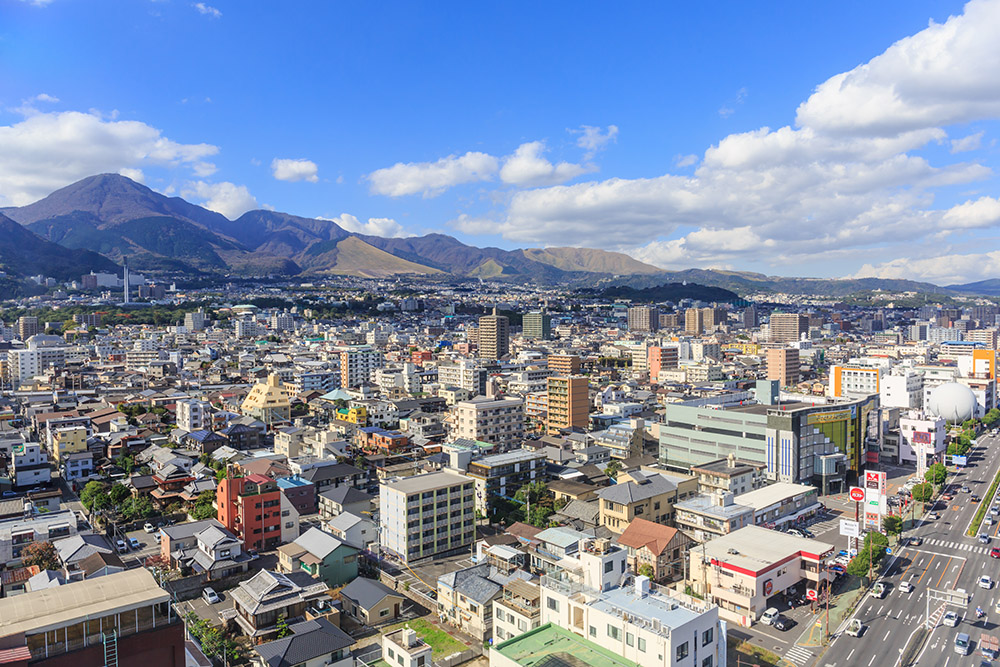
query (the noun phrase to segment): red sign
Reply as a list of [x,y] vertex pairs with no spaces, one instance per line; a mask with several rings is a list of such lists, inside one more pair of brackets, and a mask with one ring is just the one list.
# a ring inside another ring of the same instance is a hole
[[912,443],[931,444],[932,442],[931,434],[928,432],[914,432],[912,436]]
[[806,598],[810,600],[814,600],[818,599],[818,595],[816,590],[814,589],[807,589],[806,592]]
[[865,498],[865,494],[864,490],[860,487],[851,487],[849,493],[850,499],[856,502],[862,502]]

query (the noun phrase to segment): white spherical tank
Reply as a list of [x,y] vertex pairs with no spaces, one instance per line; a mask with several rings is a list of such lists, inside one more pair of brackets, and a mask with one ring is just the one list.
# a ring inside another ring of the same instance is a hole
[[961,422],[974,417],[976,410],[977,400],[972,390],[966,385],[954,382],[950,382],[941,385],[932,390],[927,407],[932,413],[951,422]]

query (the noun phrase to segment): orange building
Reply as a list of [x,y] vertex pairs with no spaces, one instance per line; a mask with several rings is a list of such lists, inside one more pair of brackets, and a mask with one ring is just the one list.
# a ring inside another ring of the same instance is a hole
[[246,549],[269,550],[277,547],[281,542],[281,516],[280,501],[281,493],[275,481],[258,473],[246,476],[234,477],[228,476],[219,483],[216,494],[218,510],[218,520],[228,529],[242,540]]
[[590,407],[588,378],[581,376],[557,376],[548,378],[548,398],[547,402],[548,418],[548,429],[551,434],[562,429],[573,428],[586,429],[588,425]]
[[558,375],[566,376],[578,374],[581,368],[581,361],[579,356],[573,355],[549,355],[547,359],[549,369],[553,374]]

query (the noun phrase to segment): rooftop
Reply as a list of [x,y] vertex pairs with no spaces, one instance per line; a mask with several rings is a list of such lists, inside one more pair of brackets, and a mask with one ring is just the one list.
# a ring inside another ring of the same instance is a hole
[[783,482],[779,482],[736,496],[734,500],[739,504],[747,506],[760,510],[790,498],[811,492],[816,493],[816,488],[810,485],[798,484]]
[[585,665],[589,667],[640,667],[637,663],[625,659],[559,626],[550,623],[492,647],[498,653],[524,667],[532,667],[545,664]]
[[472,483],[472,479],[464,475],[448,471],[441,471],[411,476],[392,481],[388,480],[383,482],[383,486],[393,490],[408,494],[423,492],[465,483]]
[[707,558],[756,573],[764,572],[773,565],[787,558],[802,554],[815,560],[834,549],[832,544],[809,538],[803,538],[757,526],[748,526],[731,533],[720,536],[703,544],[698,551],[704,553]]
[[725,520],[755,511],[753,507],[737,503],[721,506],[713,502],[713,496],[702,494],[674,504],[675,510],[679,511],[683,510]]

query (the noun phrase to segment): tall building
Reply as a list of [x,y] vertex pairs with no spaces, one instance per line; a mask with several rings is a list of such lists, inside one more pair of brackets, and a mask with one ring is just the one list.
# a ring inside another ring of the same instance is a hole
[[235,324],[235,334],[237,339],[253,338],[259,335],[257,323],[251,319],[238,319]]
[[522,445],[524,433],[524,402],[519,398],[495,399],[481,396],[465,401],[460,401],[455,404],[451,433],[451,438],[466,438],[495,444],[501,451]]
[[872,394],[879,394],[881,390],[880,382],[882,377],[882,368],[850,364],[848,365],[835,365],[830,368],[828,391],[828,395],[832,397],[859,396],[864,396]]
[[679,315],[675,312],[673,313],[659,313],[659,329],[672,329],[680,327]]
[[123,301],[126,305],[130,303],[131,295],[131,289],[130,278],[127,257],[124,258],[123,279]]
[[693,335],[699,335],[705,330],[704,311],[698,308],[689,308],[685,310],[685,322],[684,327],[686,332]]
[[479,329],[478,342],[479,354],[480,358],[496,360],[500,359],[509,354],[509,321],[507,317],[499,315],[495,306],[491,315],[479,317]]
[[281,498],[282,494],[275,481],[259,474],[244,476],[235,476],[231,474],[219,482],[216,492],[216,502],[218,509],[218,519],[225,527],[242,540],[246,549],[269,550],[277,547],[281,542],[281,529],[282,525]]
[[556,376],[548,378],[548,429],[550,433],[569,428],[587,429],[589,420],[589,383],[587,378],[583,376]]
[[522,333],[524,338],[536,340],[548,340],[551,336],[551,316],[541,311],[532,311],[524,315],[522,319]]
[[560,375],[574,375],[580,373],[581,363],[580,357],[576,355],[554,354],[550,354],[547,358],[547,364],[548,368],[553,374]]
[[706,330],[711,330],[726,324],[728,317],[728,312],[725,308],[710,307],[706,307],[701,309],[703,316],[703,323]]
[[19,340],[25,341],[30,337],[42,332],[42,330],[37,317],[33,316],[21,316],[17,322],[17,335]]
[[749,329],[756,328],[759,324],[759,318],[757,310],[755,306],[751,305],[743,309],[741,318],[744,327]]
[[487,456],[473,461],[468,466],[467,475],[475,480],[476,490],[476,509],[485,516],[490,516],[491,502],[499,497],[512,497],[525,484],[545,480],[546,455],[543,450],[534,451],[521,448],[504,453]]
[[645,332],[655,332],[659,327],[659,312],[657,308],[645,306],[633,306],[628,309],[628,327],[630,331]]
[[438,383],[443,387],[456,387],[464,389],[470,392],[472,397],[485,395],[486,391],[487,370],[481,366],[477,360],[463,359],[451,364],[441,364],[437,367],[438,373]]
[[190,432],[207,429],[211,429],[211,407],[208,402],[192,399],[178,401],[176,404],[176,423],[178,427],[186,431]]
[[666,370],[677,370],[679,363],[679,348],[676,346],[660,347],[653,346],[648,349],[647,355],[649,375],[652,382],[658,382],[660,373]]
[[340,359],[341,387],[346,389],[359,386],[372,381],[376,370],[384,366],[384,358],[381,352],[368,346],[353,346],[340,349]]
[[779,381],[781,387],[796,385],[800,381],[801,373],[799,350],[794,348],[772,348],[767,350],[767,379]]
[[769,341],[773,343],[780,343],[795,342],[799,340],[803,334],[808,332],[808,316],[795,313],[773,313],[770,318],[769,323]]
[[409,562],[455,552],[469,551],[474,539],[474,482],[472,478],[449,470],[384,480],[380,486],[379,518],[381,523],[380,542],[382,548],[396,555],[405,562]]
[[274,312],[270,319],[270,325],[271,329],[278,332],[291,331],[295,330],[295,324],[294,317],[291,313],[285,312]]
[[184,325],[188,331],[202,331],[205,327],[205,312],[200,308],[198,311],[185,313]]

